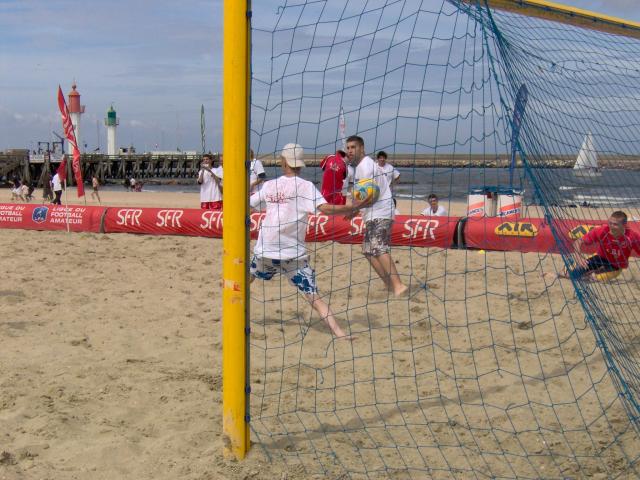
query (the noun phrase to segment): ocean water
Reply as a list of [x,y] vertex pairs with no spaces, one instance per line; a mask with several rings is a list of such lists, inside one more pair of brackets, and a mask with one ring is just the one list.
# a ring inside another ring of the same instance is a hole
[[[604,169],[599,176],[589,177],[580,177],[574,174],[573,169],[545,169],[532,172],[541,184],[546,202],[562,205],[617,206],[640,207],[640,171]],[[465,200],[471,187],[496,186],[509,187],[509,170],[498,168],[410,168],[400,167],[400,181],[394,188],[394,195],[399,198],[410,198],[423,200],[431,193],[435,193],[442,199]],[[146,191],[158,191],[199,192],[199,187],[193,178],[193,184],[187,179],[181,179],[182,184],[166,184],[167,180],[144,179]],[[534,194],[533,184],[525,178],[523,169],[516,169],[514,173],[514,188],[524,189],[525,203],[536,204],[540,203]],[[323,171],[318,167],[303,168],[302,177],[313,182],[319,187]],[[267,179],[273,179],[281,174],[280,167],[266,167]],[[124,189],[119,184],[105,185],[108,190]]]

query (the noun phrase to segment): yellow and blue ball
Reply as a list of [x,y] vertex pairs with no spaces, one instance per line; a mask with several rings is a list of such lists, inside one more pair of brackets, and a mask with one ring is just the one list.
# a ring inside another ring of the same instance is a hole
[[357,201],[371,200],[371,198],[374,202],[378,200],[380,193],[379,187],[376,182],[372,179],[362,179],[356,183],[354,190],[354,196]]

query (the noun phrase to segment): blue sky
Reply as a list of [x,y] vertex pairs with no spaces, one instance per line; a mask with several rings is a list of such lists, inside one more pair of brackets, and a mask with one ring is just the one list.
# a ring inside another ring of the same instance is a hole
[[[207,125],[207,147],[218,150],[221,142],[222,0],[189,0],[184,2],[140,0],[81,1],[73,0],[0,0],[0,148],[35,148],[36,142],[51,140],[50,130],[60,131],[60,121],[54,97],[59,83],[67,94],[75,78],[86,109],[83,119],[82,136],[88,150],[94,150],[99,142],[104,150],[106,137],[103,120],[110,103],[114,104],[121,122],[118,132],[118,145],[134,144],[139,151],[157,149],[200,149],[200,104],[205,106]],[[640,22],[640,11],[635,0],[584,1],[572,0],[564,3]],[[277,9],[285,0],[254,0],[254,20],[263,26],[275,22]]]

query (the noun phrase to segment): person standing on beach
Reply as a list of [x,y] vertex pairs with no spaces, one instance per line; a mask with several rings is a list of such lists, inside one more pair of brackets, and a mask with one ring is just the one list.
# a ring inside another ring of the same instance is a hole
[[261,203],[266,203],[266,213],[261,225],[250,264],[251,282],[256,278],[267,281],[273,278],[277,274],[286,276],[291,284],[296,287],[329,327],[337,338],[352,339],[338,324],[331,309],[319,296],[314,270],[309,266],[305,242],[305,238],[308,221],[308,215],[319,211],[327,215],[351,214],[357,211],[362,203],[351,205],[329,205],[312,182],[300,178],[300,172],[305,165],[303,149],[299,144],[289,143],[282,150],[280,159],[283,175],[273,180],[267,181],[260,190],[250,197],[250,206],[255,210]]
[[394,215],[394,208],[391,191],[387,175],[381,167],[370,157],[365,154],[365,144],[362,138],[356,135],[348,137],[346,145],[348,158],[355,167],[355,183],[367,179],[371,179],[378,185],[380,193],[377,200],[371,199],[364,202],[363,206],[362,218],[365,223],[365,230],[363,246],[363,253],[373,268],[385,284],[386,288],[396,296],[400,296],[408,291],[408,287],[402,283],[390,253],[390,241]]
[[52,203],[57,205],[61,205],[61,199],[63,187],[62,186],[62,182],[59,173],[56,172],[51,181],[51,186],[55,197],[52,202]]
[[399,214],[397,207],[397,202],[395,197],[393,193],[393,187],[395,183],[399,180],[400,174],[398,170],[392,165],[388,161],[388,154],[384,151],[379,151],[376,156],[377,163],[380,166],[387,177],[388,184],[391,191],[394,208],[394,213],[395,215]]
[[251,148],[250,153],[250,162],[249,173],[250,177],[249,192],[250,195],[254,193],[259,189],[261,184],[266,180],[266,173],[263,165],[261,161],[255,157],[254,151]]
[[348,174],[348,166],[345,152],[338,149],[334,155],[328,155],[321,161],[320,166],[323,170],[323,174],[321,188],[321,192],[327,203],[337,205],[346,205],[346,198],[342,193],[343,186]]
[[[222,210],[223,203],[222,198],[223,189],[222,186],[222,180],[223,174],[221,165],[213,170],[212,166],[214,157],[210,154],[204,154],[202,161],[201,168],[199,172],[197,181],[200,186],[200,200],[202,209],[213,210]],[[222,155],[219,160],[222,161]]]
[[96,175],[92,175],[92,191],[91,196],[93,200],[94,197],[97,198],[99,204],[101,204],[101,200],[98,192],[99,190],[99,181]]

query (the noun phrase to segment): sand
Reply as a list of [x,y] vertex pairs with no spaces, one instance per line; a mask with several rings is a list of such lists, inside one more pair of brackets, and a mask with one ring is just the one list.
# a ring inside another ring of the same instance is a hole
[[[355,245],[311,244],[311,262],[317,271],[319,287],[345,327],[358,337],[355,342],[334,342],[324,326],[285,281],[255,282],[252,291],[252,449],[244,463],[224,459],[221,452],[221,303],[219,290],[221,241],[204,238],[85,234],[0,230],[3,278],[0,282],[0,336],[0,479],[263,479],[344,478],[347,471],[354,478],[468,478],[475,476],[601,478],[619,475],[631,478],[630,461],[637,459],[640,442],[628,419],[570,283],[544,281],[540,273],[560,268],[559,258],[548,255],[427,249],[395,249],[394,256],[404,280],[418,286],[410,299],[389,299]],[[102,191],[103,205],[198,207],[197,194]],[[638,271],[635,265],[623,275],[625,284],[637,288]],[[622,283],[598,286],[603,296],[616,294]],[[465,205],[454,204],[449,211],[462,214]]]

